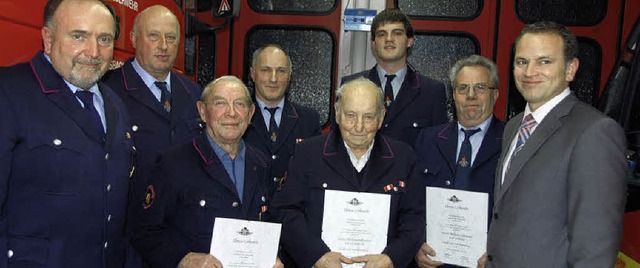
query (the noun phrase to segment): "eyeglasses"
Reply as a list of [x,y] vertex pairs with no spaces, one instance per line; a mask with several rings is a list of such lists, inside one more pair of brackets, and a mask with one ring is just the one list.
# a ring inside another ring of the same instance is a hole
[[457,85],[454,89],[457,94],[459,94],[463,95],[468,94],[470,88],[472,87],[473,88],[475,93],[478,94],[484,94],[492,90],[497,89],[486,84],[480,83],[477,84],[474,84],[471,86],[468,84],[461,84]]

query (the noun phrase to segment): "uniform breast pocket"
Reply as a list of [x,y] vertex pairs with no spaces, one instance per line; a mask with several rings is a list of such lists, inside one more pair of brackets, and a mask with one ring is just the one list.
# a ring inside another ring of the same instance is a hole
[[220,215],[221,205],[220,195],[214,193],[208,194],[185,193],[184,199],[185,201],[186,224],[187,226],[186,231],[190,233],[195,237],[209,237],[211,236],[215,218]]
[[15,161],[26,161],[23,163],[29,163],[28,172],[31,176],[26,176],[26,179],[31,181],[35,188],[39,189],[41,193],[57,195],[74,195],[78,193],[78,186],[83,175],[83,171],[88,160],[84,153],[87,145],[84,137],[73,137],[69,135],[56,135],[43,132],[35,132],[30,134],[27,139],[28,152],[23,155],[17,157],[25,158]]
[[49,243],[47,239],[32,237],[9,237],[8,250],[9,266],[14,267],[45,267],[48,261]]

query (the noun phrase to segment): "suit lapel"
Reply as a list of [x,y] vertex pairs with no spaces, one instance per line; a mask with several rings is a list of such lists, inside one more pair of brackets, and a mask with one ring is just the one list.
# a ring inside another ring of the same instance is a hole
[[360,189],[360,185],[358,179],[354,175],[355,170],[352,165],[345,147],[343,141],[338,137],[339,133],[336,129],[336,131],[331,131],[326,137],[322,154],[323,154],[323,159],[335,172],[339,174],[348,182],[353,185],[355,189]]
[[[373,184],[381,179],[386,176],[387,172],[392,166],[394,162],[395,155],[388,142],[385,138],[378,134],[375,139],[374,145],[369,159],[367,164],[368,166],[367,172],[364,175],[363,184],[361,190],[367,190]],[[399,180],[402,178],[391,178],[394,180]]]
[[[131,58],[120,70],[122,73],[125,89],[128,94],[134,99],[150,109],[165,119],[170,120],[169,115],[164,109],[164,108],[156,98],[148,87],[144,83],[140,76],[136,72],[132,64],[133,58]],[[176,75],[172,75],[172,81],[173,82],[173,77]],[[172,83],[172,87],[175,85]]]
[[[171,112],[170,117],[172,122],[177,122],[181,121],[181,117],[184,113],[184,110],[191,109],[195,109],[194,103],[193,99],[191,95],[193,94],[186,86],[181,79],[178,74],[171,72],[171,94],[172,98],[171,107]],[[161,108],[162,109],[161,113],[165,115],[167,114],[162,106]],[[156,101],[158,104],[160,103]]]
[[199,154],[201,158],[202,162],[203,169],[206,171],[210,178],[218,182],[230,191],[236,194],[236,196],[239,196],[237,192],[236,188],[223,165],[215,153],[213,149],[209,143],[207,136],[206,131],[204,131],[192,141],[194,148]]
[[508,123],[505,129],[503,137],[504,137],[501,148],[502,148],[501,154],[496,172],[496,180],[494,184],[494,204],[498,205],[497,204],[499,198],[502,194],[501,192],[503,187],[502,178],[503,170],[506,168],[504,164],[508,155],[511,143],[515,137],[517,133],[520,123],[524,116],[522,112],[512,118]]
[[[561,101],[557,106],[552,109],[538,126],[522,148],[512,160],[505,175],[504,180],[496,198],[498,202],[519,174],[521,170],[527,162],[540,148],[562,125],[560,118],[566,116],[574,105],[576,100],[575,96],[571,94]],[[515,128],[518,129],[523,116],[517,116],[518,121]]]
[[41,90],[49,100],[62,110],[64,113],[82,129],[85,134],[97,142],[102,143],[102,134],[92,127],[92,123],[75,96],[71,91],[63,79],[55,70],[49,61],[44,56],[43,52],[41,52],[30,62],[34,74],[40,82]]
[[457,135],[457,123],[451,121],[443,130],[438,133],[437,146],[440,152],[444,157],[451,171],[451,174],[455,174],[457,143],[458,138]]
[[478,152],[475,159],[473,162],[472,170],[480,166],[487,161],[491,159],[496,152],[500,150],[500,144],[502,140],[502,132],[500,126],[501,122],[495,117],[493,117],[490,125],[487,132],[484,137]]
[[106,137],[106,147],[108,148],[114,139],[117,131],[116,127],[120,120],[119,114],[113,102],[113,95],[107,94],[107,90],[104,89],[105,85],[99,83],[99,88],[103,98],[104,102],[104,109],[107,128]]
[[297,123],[299,118],[298,114],[296,110],[289,102],[285,100],[285,103],[278,130],[277,141],[276,139],[275,150],[276,151],[283,146],[288,137],[292,132],[294,128]]
[[257,166],[265,166],[266,164],[260,161],[255,156],[256,153],[254,148],[249,146],[245,144],[245,169],[243,201],[243,214],[246,218],[248,212],[250,208],[251,200],[256,194],[255,193],[259,184],[259,180],[263,175],[260,174],[260,170]]
[[412,69],[408,67],[406,76],[402,85],[395,99],[387,110],[387,113],[384,120],[385,124],[390,122],[394,120],[411,102],[415,100],[420,90],[419,78],[416,74]]
[[[252,119],[251,124],[249,127],[253,128],[262,142],[267,145],[266,148],[273,149],[270,145],[269,133],[267,132],[267,128],[265,124],[263,115],[261,110],[260,110],[258,105],[256,103],[256,111],[253,116]],[[274,152],[269,152],[272,153]]]

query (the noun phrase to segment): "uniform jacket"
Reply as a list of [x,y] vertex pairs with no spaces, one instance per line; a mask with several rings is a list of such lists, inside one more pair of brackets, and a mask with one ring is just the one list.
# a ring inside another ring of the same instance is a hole
[[[459,130],[457,122],[450,122],[445,124],[433,127],[426,128],[421,131],[416,140],[414,148],[421,160],[420,165],[424,175],[426,186],[439,187],[453,189],[455,176],[456,166],[458,135]],[[481,145],[471,168],[470,181],[470,191],[489,193],[489,209],[488,213],[490,213],[493,201],[493,195],[495,176],[495,171],[501,151],[502,136],[504,127],[502,122],[494,116],[483,139]]]
[[[364,178],[362,185],[358,180],[355,169],[350,162],[346,149],[338,131],[332,131],[327,134],[309,139],[299,145],[290,163],[288,174],[282,189],[276,193],[272,203],[276,219],[283,223],[281,238],[281,246],[285,255],[293,259],[292,267],[311,267],[323,255],[330,250],[321,239],[325,190],[335,190],[389,194],[391,199],[387,246],[382,253],[387,254],[391,259],[395,267],[406,267],[415,255],[424,236],[424,196],[416,179],[419,175],[415,166],[417,159],[412,149],[406,144],[390,139],[378,134],[367,165],[363,170]],[[390,184],[397,187],[398,191],[385,192],[384,187]],[[400,187],[400,181],[406,182],[406,187]]]
[[179,144],[190,140],[198,134],[202,128],[195,101],[199,100],[202,92],[199,86],[176,73],[172,73],[170,82],[172,98],[172,113],[167,113],[162,105],[155,97],[134,69],[132,63],[135,58],[130,58],[121,68],[114,70],[107,74],[103,80],[108,85],[121,97],[131,116],[131,124],[130,128],[137,153],[137,163],[134,181],[134,187],[135,203],[141,207],[147,177],[159,152],[173,145]]
[[571,93],[547,114],[512,161],[501,186],[502,164],[509,150],[510,143],[516,136],[523,117],[521,113],[508,122],[505,128],[502,153],[496,173],[493,217],[488,236],[487,252],[490,256],[487,267],[613,267],[620,242],[626,190],[626,144],[623,131],[617,123],[579,100]]
[[129,176],[133,164],[132,155],[133,145],[128,132],[130,125],[126,109],[116,94],[106,85],[97,83],[103,97],[106,122],[106,140],[93,128],[80,103],[43,54],[39,52],[30,62],[0,69],[0,253],[0,267],[122,267],[125,257],[126,238],[124,233]]
[[269,176],[274,181],[279,182],[284,175],[287,169],[289,160],[293,154],[295,145],[305,139],[313,136],[320,135],[319,115],[316,111],[285,100],[277,137],[275,145],[271,142],[269,133],[261,111],[256,111],[253,116],[252,121],[244,136],[245,141],[267,154],[271,162],[271,172]]
[[[168,150],[160,155],[157,165],[148,181],[147,193],[149,197],[145,204],[146,208],[139,211],[135,224],[133,244],[146,262],[153,267],[176,267],[181,259],[190,252],[209,253],[212,231],[215,217],[219,217],[252,220],[259,220],[262,207],[270,201],[275,184],[267,178],[268,166],[266,158],[260,151],[249,145],[246,146],[245,161],[245,169],[244,200],[240,201],[234,184],[208,141],[205,131],[192,140]],[[267,216],[263,213],[262,218]]]
[[[409,67],[404,81],[394,101],[387,110],[382,127],[380,130],[381,134],[403,141],[409,145],[413,145],[416,137],[422,128],[434,126],[447,122],[446,103],[446,94],[444,85],[440,82],[426,77]],[[375,65],[372,69],[342,78],[341,84],[360,77],[364,77],[382,87]]]

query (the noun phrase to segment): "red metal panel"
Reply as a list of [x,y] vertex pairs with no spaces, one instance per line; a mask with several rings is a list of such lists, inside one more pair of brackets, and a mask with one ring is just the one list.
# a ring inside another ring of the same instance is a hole
[[[333,32],[337,39],[339,38],[340,22],[341,18],[340,3],[338,0],[337,8],[327,15],[291,15],[271,14],[259,13],[252,10],[247,1],[241,1],[241,8],[239,17],[234,25],[230,60],[232,63],[230,73],[235,75],[241,77],[245,68],[244,56],[245,42],[245,35],[252,27],[261,24],[293,25],[298,26],[317,26],[326,28]],[[337,70],[337,54],[339,41],[336,39],[336,54],[333,56],[336,57],[334,69]]]

